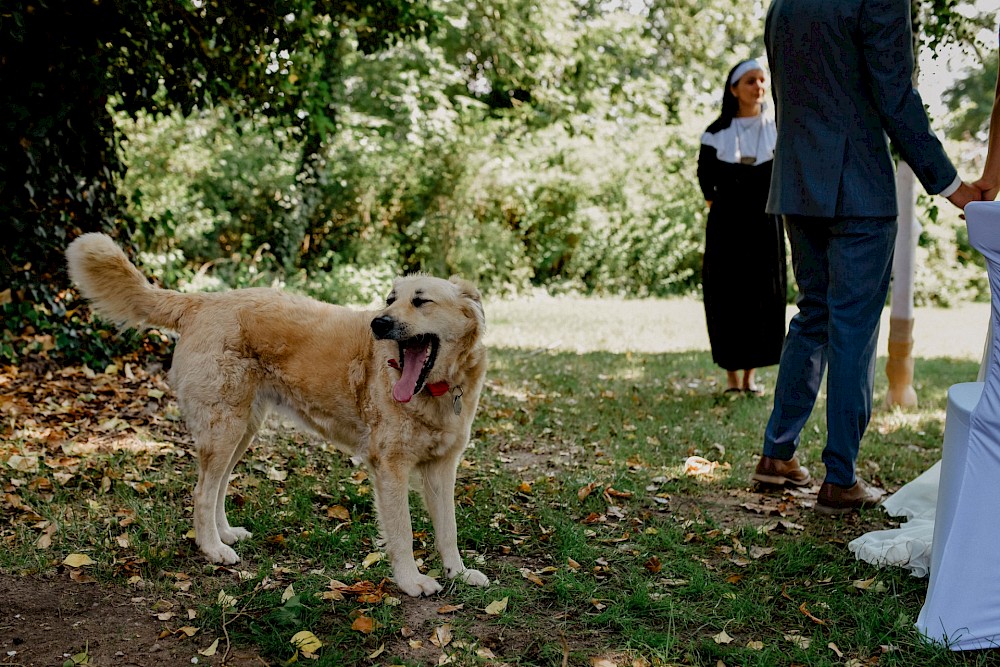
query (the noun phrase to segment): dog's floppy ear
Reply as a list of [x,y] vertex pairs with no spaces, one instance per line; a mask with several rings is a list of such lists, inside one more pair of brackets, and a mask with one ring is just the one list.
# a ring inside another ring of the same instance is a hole
[[481,304],[482,300],[481,295],[477,288],[470,282],[456,275],[452,275],[449,280],[452,283],[459,287],[461,295],[473,301]]
[[457,286],[459,290],[460,296],[466,299],[470,302],[470,307],[466,310],[466,314],[473,318],[477,319],[481,325],[485,326],[485,316],[480,292],[472,283],[456,275],[452,275],[449,280],[453,284]]

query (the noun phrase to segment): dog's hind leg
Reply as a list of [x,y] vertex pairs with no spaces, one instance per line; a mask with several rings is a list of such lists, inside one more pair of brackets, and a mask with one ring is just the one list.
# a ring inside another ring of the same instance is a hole
[[442,560],[448,578],[457,578],[466,583],[477,586],[489,586],[489,579],[482,572],[465,567],[457,546],[457,529],[454,497],[457,463],[454,459],[444,458],[422,465],[418,468],[422,478],[423,499],[432,521],[435,533],[435,543]]
[[225,505],[225,498],[227,494],[229,482],[233,471],[253,440],[267,414],[266,407],[260,404],[255,404],[242,439],[234,450],[222,481],[219,487],[215,510],[216,523],[220,539],[224,544],[231,545],[239,541],[252,537],[252,533],[242,527],[232,527],[228,520]]
[[[202,432],[195,433],[196,449],[198,457],[198,481],[194,490],[194,521],[197,543],[209,561],[232,565],[240,560],[236,552],[222,541],[217,520],[220,503],[224,503],[225,491],[235,452],[243,445],[248,429],[248,419],[229,418],[221,420]],[[224,505],[221,510],[224,515]]]
[[395,582],[406,594],[415,597],[435,594],[443,588],[435,579],[420,573],[417,568],[413,555],[413,537],[408,495],[409,489],[409,470],[398,462],[387,465],[380,465],[377,461],[373,466],[372,475],[377,513],[385,543],[386,551],[390,559]]

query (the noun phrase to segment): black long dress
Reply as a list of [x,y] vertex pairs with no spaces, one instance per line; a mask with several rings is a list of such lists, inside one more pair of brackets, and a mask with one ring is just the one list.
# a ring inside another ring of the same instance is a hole
[[773,159],[753,165],[719,159],[727,157],[724,138],[720,134],[715,142],[719,148],[702,143],[697,175],[706,199],[713,202],[708,215],[702,273],[703,297],[710,343],[714,362],[727,371],[765,367],[779,362],[786,329],[786,257],[783,230],[779,217],[765,213]]

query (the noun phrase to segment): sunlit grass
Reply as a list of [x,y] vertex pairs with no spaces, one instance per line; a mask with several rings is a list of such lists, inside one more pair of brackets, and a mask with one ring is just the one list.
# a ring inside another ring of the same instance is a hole
[[[588,665],[601,656],[620,664],[757,665],[800,664],[989,664],[989,656],[959,656],[921,643],[912,626],[927,587],[901,570],[880,570],[854,559],[845,543],[867,530],[893,525],[878,511],[830,521],[810,512],[811,494],[755,494],[748,482],[772,399],[722,395],[720,373],[705,349],[653,350],[627,346],[628,329],[644,337],[667,327],[622,304],[589,303],[622,326],[609,335],[588,317],[549,317],[554,302],[541,300],[522,312],[509,303],[493,315],[489,378],[456,488],[460,550],[493,580],[486,590],[451,582],[434,600],[411,601],[383,580],[391,575],[387,562],[365,560],[380,551],[370,481],[339,452],[274,420],[237,470],[230,501],[230,520],[255,534],[235,547],[244,561],[228,569],[205,564],[190,537],[194,464],[184,444],[125,429],[112,448],[106,435],[90,443],[84,434],[72,441],[75,468],[50,467],[43,457],[34,471],[4,470],[6,489],[30,510],[9,510],[13,521],[4,529],[0,571],[68,577],[72,569],[60,564],[69,553],[87,553],[97,564],[83,569],[103,586],[124,586],[151,608],[162,601],[180,614],[195,608],[198,634],[188,642],[201,649],[217,636],[256,651],[273,665],[295,657],[291,635],[308,629],[325,642],[314,665],[434,664],[447,654],[459,665]],[[976,376],[975,359],[917,358],[918,409],[910,413],[878,406],[858,460],[861,475],[892,491],[939,459],[947,387]],[[801,456],[821,476],[826,402],[822,396],[802,438]],[[440,570],[427,513],[414,509],[415,551],[427,573]],[[330,582],[383,584],[380,597],[333,599]],[[685,475],[685,461],[696,454],[718,464],[711,476]],[[25,433],[3,445],[4,459],[38,450]],[[435,631],[447,623],[454,636],[443,648],[430,641]],[[370,633],[353,628],[359,616],[376,621]],[[761,371],[763,384],[773,388],[774,368]],[[232,608],[219,605],[220,590],[236,599]],[[884,396],[884,378],[879,373],[876,402]],[[38,546],[46,529],[52,530],[50,546]],[[506,606],[495,614],[485,610],[505,598]],[[879,583],[862,589],[854,582],[874,579]],[[176,630],[180,623],[168,619],[163,630]]]

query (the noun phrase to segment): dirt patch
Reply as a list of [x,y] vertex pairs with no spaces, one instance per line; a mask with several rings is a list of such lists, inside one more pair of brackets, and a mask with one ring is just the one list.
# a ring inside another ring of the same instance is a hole
[[[225,647],[222,641],[215,657],[199,655],[197,650],[205,648],[212,642],[196,634],[192,639],[172,634],[161,639],[160,635],[168,627],[148,612],[148,602],[133,601],[133,592],[54,578],[0,575],[0,664],[14,666],[57,666],[81,652],[86,652],[90,665],[124,667],[134,666],[149,667],[193,664],[195,657],[198,665],[221,665]],[[247,650],[231,651],[225,664],[233,667],[267,664]]]

